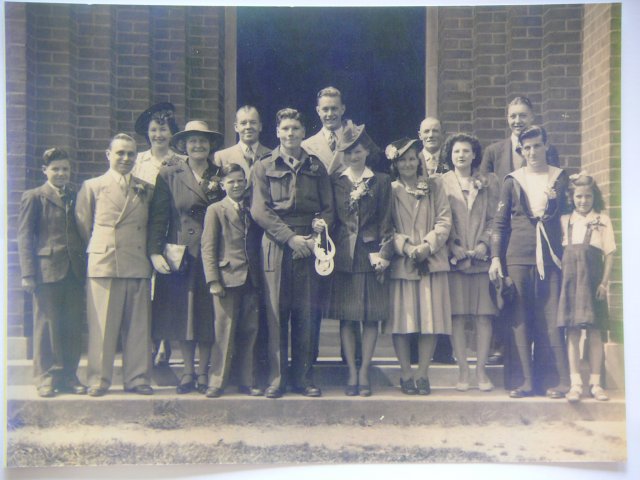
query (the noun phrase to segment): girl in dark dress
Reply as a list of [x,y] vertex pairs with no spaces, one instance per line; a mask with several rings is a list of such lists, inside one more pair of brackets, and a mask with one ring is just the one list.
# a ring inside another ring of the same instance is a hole
[[582,392],[582,379],[580,373],[580,350],[579,346],[582,330],[586,330],[590,371],[589,392],[597,401],[605,401],[609,398],[600,383],[600,373],[604,356],[603,337],[606,331],[607,309],[606,297],[608,284],[616,248],[613,229],[610,218],[603,212],[604,206],[602,195],[594,179],[585,172],[570,176],[568,195],[573,212],[561,218],[564,250],[562,264],[563,276],[558,313],[558,327],[566,327],[571,387],[566,399],[570,402],[579,402]]

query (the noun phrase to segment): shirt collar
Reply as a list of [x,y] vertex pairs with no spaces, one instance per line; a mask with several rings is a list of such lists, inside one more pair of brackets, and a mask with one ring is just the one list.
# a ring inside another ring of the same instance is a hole
[[239,211],[242,209],[243,205],[241,202],[238,202],[234,200],[229,196],[227,195],[226,197],[228,202],[230,202],[230,203],[233,207],[234,208]]
[[333,131],[330,130],[324,127],[322,129],[323,134],[327,142],[329,142],[331,135],[332,131],[336,136],[336,141],[340,138],[343,130],[342,126],[339,127],[339,128]]
[[109,169],[109,172],[112,176],[118,183],[122,183],[124,181],[127,186],[130,182],[131,176],[130,172],[124,175],[123,175],[116,171],[112,169]]
[[517,135],[513,134],[512,133],[510,137],[512,149],[514,152],[519,145],[519,140]]
[[243,152],[243,153],[247,154],[248,152],[249,146],[252,150],[255,155],[256,155],[259,143],[258,141],[250,146],[242,141],[239,141],[239,144]]
[[356,178],[350,166],[341,173],[341,176],[347,176],[352,183],[356,183],[363,180],[374,177],[374,173],[369,167],[365,167],[364,171],[363,171],[362,175]]
[[574,211],[572,212],[571,219],[571,223],[588,223],[596,219],[599,215],[600,214],[596,213],[593,209],[585,216],[583,216]]
[[64,192],[64,187],[58,187],[54,186],[51,182],[47,181],[47,184],[60,196],[62,196]]
[[289,168],[297,172],[301,166],[306,160],[308,156],[307,152],[303,149],[300,151],[302,152],[301,157],[299,160],[294,157],[290,156],[282,151],[278,145],[275,152],[273,152],[278,154],[275,157],[277,161],[278,157],[282,162],[285,165]]

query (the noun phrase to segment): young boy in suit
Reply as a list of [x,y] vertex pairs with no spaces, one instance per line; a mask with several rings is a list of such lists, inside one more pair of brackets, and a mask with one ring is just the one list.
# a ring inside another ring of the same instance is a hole
[[38,383],[38,395],[42,397],[53,397],[58,392],[86,394],[86,387],[80,383],[76,375],[81,353],[82,323],[82,292],[86,266],[83,243],[76,227],[73,207],[77,194],[70,184],[71,158],[67,152],[59,148],[51,148],[44,152],[42,170],[48,181],[37,188],[25,191],[22,197],[19,219],[18,236],[19,255],[22,274],[22,287],[33,296],[34,322],[34,373]]
[[206,281],[212,294],[215,313],[215,341],[211,356],[211,370],[206,397],[216,398],[221,396],[227,382],[232,358],[237,359],[239,370],[239,392],[252,396],[261,396],[264,392],[255,386],[254,353],[258,329],[260,275],[259,242],[261,232],[251,218],[244,204],[244,199],[247,182],[243,165],[231,162],[221,169],[222,186],[227,195],[220,201],[209,206],[206,212],[201,243],[202,258]]

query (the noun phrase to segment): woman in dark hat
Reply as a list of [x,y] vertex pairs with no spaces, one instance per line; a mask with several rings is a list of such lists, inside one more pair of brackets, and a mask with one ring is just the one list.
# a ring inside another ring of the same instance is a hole
[[[134,167],[131,174],[153,185],[154,185],[161,167],[168,162],[173,162],[186,159],[185,157],[174,152],[169,146],[173,135],[179,131],[175,118],[175,107],[170,103],[164,102],[152,105],[137,118],[134,129],[137,133],[145,138],[150,148],[138,153]],[[153,337],[153,360],[155,365],[168,364],[171,353],[170,343],[164,339]],[[156,322],[152,318],[152,324]]]
[[[222,144],[223,135],[210,129],[205,121],[189,121],[183,131],[173,135],[171,146],[179,152],[187,155],[187,161],[173,160],[162,167],[157,178],[149,216],[148,252],[157,274],[153,307],[154,337],[180,341],[184,365],[184,371],[177,387],[177,393],[188,393],[194,390],[205,393],[208,386],[207,370],[214,333],[214,316],[211,298],[205,280],[200,253],[200,245],[205,213],[208,206],[224,197],[217,166],[210,161],[211,154]],[[186,246],[181,267],[177,268],[174,261],[173,270],[167,260],[171,249],[175,250],[176,245]],[[197,375],[194,369],[196,345],[199,351],[199,361]]]
[[[451,210],[439,178],[423,178],[421,163],[418,157],[419,143],[417,139],[403,138],[389,145],[385,150],[386,157],[392,162],[391,170],[396,179],[392,184],[391,213],[395,232],[393,242],[395,253],[390,269],[390,290],[391,318],[384,331],[392,333],[393,343],[401,368],[401,391],[408,395],[429,395],[430,389],[428,371],[435,346],[437,334],[451,335],[451,311],[447,273],[449,269],[446,244],[451,228]],[[419,363],[417,373],[412,374],[410,358],[410,334],[418,334]]]
[[[391,184],[389,176],[382,173],[375,173],[367,166],[370,150],[364,146],[372,143],[365,131],[364,125],[358,126],[352,124],[350,128],[345,128],[338,150],[344,153],[344,170],[334,172],[331,176],[334,192],[336,215],[336,223],[332,235],[335,245],[335,264],[333,282],[331,290],[329,318],[340,319],[341,345],[350,371],[345,393],[349,396],[370,396],[371,391],[368,371],[376,344],[379,324],[386,320],[388,312],[388,290],[384,283],[383,272],[387,267],[393,254],[390,202]],[[362,324],[362,361],[359,373],[356,364],[356,335]]]
[[185,159],[185,157],[174,152],[170,147],[173,136],[179,130],[175,118],[175,107],[170,103],[165,102],[152,105],[137,118],[134,131],[145,138],[150,147],[149,150],[139,152],[131,174],[155,186],[156,178],[163,164]]

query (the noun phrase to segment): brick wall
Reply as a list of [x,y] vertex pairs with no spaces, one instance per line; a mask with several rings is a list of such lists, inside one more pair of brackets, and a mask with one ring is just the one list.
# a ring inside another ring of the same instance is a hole
[[[191,7],[37,4],[5,3],[7,72],[8,274],[9,335],[29,334],[30,302],[21,291],[16,239],[17,217],[21,193],[45,180],[40,171],[40,158],[44,149],[54,145],[66,148],[77,157],[73,178],[76,184],[103,172],[108,168],[104,151],[111,136],[120,131],[132,133],[136,116],[153,102],[170,101],[176,106],[179,126],[191,115],[206,119],[215,128],[223,129],[224,41],[224,10],[220,7]],[[139,149],[146,148],[144,138],[137,137]]]
[[447,132],[465,131],[476,133],[484,147],[507,136],[506,105],[513,96],[520,94],[528,95],[534,103],[536,121],[548,127],[551,142],[558,146],[564,167],[579,165],[580,137],[581,19],[582,6],[531,6],[442,7],[438,9],[439,47],[438,51],[439,85],[438,112]]
[[584,10],[584,31],[582,93],[581,97],[583,113],[581,126],[582,132],[582,164],[595,178],[603,193],[616,233],[616,240],[618,247],[609,292],[610,312],[612,319],[617,322],[612,331],[615,340],[622,337],[622,316],[621,205],[621,188],[620,169],[621,163],[620,140],[620,89],[621,85],[620,72],[620,26],[621,18],[620,5],[603,4],[601,5],[585,5]]

